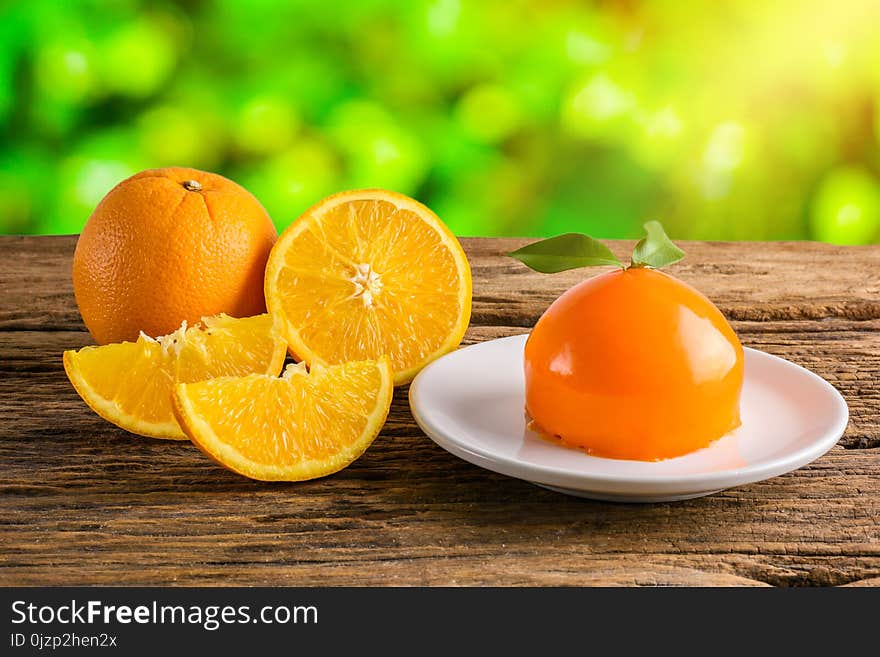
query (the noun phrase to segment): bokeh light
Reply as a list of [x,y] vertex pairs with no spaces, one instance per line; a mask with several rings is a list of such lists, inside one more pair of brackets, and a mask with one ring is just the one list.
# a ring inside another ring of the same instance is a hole
[[580,230],[601,237],[635,237],[646,219],[661,219],[674,237],[702,239],[814,239],[843,244],[880,243],[880,4],[874,0],[771,0],[759,3],[728,0],[606,2],[510,0],[142,0],[29,1],[0,6],[0,233],[78,233],[100,198],[124,177],[145,168],[179,165],[218,171],[246,186],[259,198],[281,230],[320,197],[350,187],[386,187],[414,196],[433,207],[457,234],[538,236]]

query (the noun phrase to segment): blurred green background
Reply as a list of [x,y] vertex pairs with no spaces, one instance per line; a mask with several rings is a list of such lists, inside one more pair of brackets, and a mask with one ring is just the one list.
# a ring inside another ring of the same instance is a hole
[[281,229],[319,198],[345,188],[380,186],[413,195],[432,207],[457,234],[540,236],[575,230],[603,237],[635,237],[646,219],[659,218],[673,237],[712,239],[815,239],[839,243],[880,242],[880,3],[875,0],[700,1],[662,0],[589,3],[560,0],[187,0],[159,2],[128,0],[6,2],[0,12],[0,233],[77,233],[98,201],[115,183],[142,169],[176,164],[217,171],[251,189]]

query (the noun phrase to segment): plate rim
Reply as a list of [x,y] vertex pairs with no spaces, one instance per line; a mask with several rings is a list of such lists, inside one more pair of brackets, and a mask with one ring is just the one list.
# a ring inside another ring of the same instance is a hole
[[[820,376],[806,368],[776,355],[748,347],[743,348],[753,358],[768,359],[777,366],[790,368],[820,384],[834,398],[835,416],[832,426],[809,444],[775,458],[763,460],[743,467],[683,474],[661,474],[631,475],[607,473],[580,474],[567,469],[531,463],[507,456],[500,456],[472,446],[466,446],[437,427],[419,411],[424,404],[421,390],[424,382],[436,366],[446,358],[463,351],[479,348],[491,343],[525,341],[529,333],[486,340],[463,347],[432,362],[419,373],[410,385],[408,397],[411,412],[418,425],[431,440],[446,451],[473,464],[498,473],[531,482],[559,486],[586,491],[626,493],[636,496],[659,493],[712,491],[765,480],[797,469],[819,458],[836,445],[848,426],[849,410],[846,401],[836,388]],[[619,460],[593,456],[597,459],[612,461]]]

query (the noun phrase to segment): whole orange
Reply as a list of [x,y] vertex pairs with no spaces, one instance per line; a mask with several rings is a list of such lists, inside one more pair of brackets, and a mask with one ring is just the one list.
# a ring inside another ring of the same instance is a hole
[[98,344],[137,339],[140,330],[153,337],[177,330],[183,320],[193,323],[202,317],[224,313],[238,318],[265,312],[263,285],[265,265],[277,235],[272,221],[257,199],[242,187],[219,175],[186,168],[166,168],[143,171],[121,182],[109,192],[94,210],[78,239],[73,264],[74,293],[84,322]]

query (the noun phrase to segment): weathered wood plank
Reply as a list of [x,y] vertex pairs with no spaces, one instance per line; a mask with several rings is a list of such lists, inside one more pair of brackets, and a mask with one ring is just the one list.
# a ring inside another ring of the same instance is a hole
[[[385,431],[363,458],[336,476],[303,484],[264,484],[243,479],[216,466],[190,445],[136,438],[102,421],[85,407],[65,380],[60,351],[91,343],[75,308],[69,276],[74,237],[0,237],[0,527],[0,584],[234,584],[763,585],[877,585],[880,571],[880,247],[843,248],[814,244],[685,244],[689,257],[673,271],[705,292],[727,312],[745,344],[788,358],[812,369],[836,385],[848,400],[852,418],[845,438],[827,456],[794,473],[709,497],[680,503],[632,506],[576,500],[483,470],[452,457],[420,433],[409,414],[405,390],[398,390]],[[464,242],[474,269],[474,318],[466,343],[526,332],[554,296],[586,275],[584,271],[541,277],[502,255],[524,241],[471,239]],[[623,255],[629,245],[615,242],[614,248]]]
[[[880,319],[880,246],[842,248],[810,242],[747,243],[682,242],[688,257],[668,271],[698,287],[732,319],[757,320],[848,318],[856,320]],[[81,329],[83,325],[72,302],[71,259],[75,244],[75,236],[19,237],[0,237],[0,279],[5,297],[0,305],[0,329]],[[474,325],[512,325],[530,327],[548,304],[563,291],[591,273],[587,270],[576,270],[548,276],[533,272],[504,254],[528,241],[511,239],[464,238],[463,243],[471,261],[474,278]],[[609,242],[616,253],[625,260],[632,246],[630,241]]]
[[[877,454],[864,450],[849,452],[839,448],[809,468],[766,482],[683,503],[642,506],[613,505],[566,498],[528,484],[481,471],[442,452],[431,443],[382,439],[385,443],[335,479],[299,485],[270,486],[243,480],[194,458],[176,466],[161,459],[151,469],[140,468],[139,481],[153,474],[154,485],[125,491],[140,451],[118,458],[111,468],[93,468],[73,486],[39,494],[5,489],[2,522],[15,544],[0,541],[0,584],[34,576],[63,581],[110,581],[128,566],[139,565],[125,581],[207,583],[221,574],[225,581],[243,583],[350,581],[377,584],[389,572],[419,583],[536,583],[568,573],[577,584],[611,571],[627,579],[653,573],[657,583],[685,583],[684,575],[654,566],[697,571],[702,583],[734,577],[776,584],[840,584],[879,575]],[[126,446],[122,437],[113,446],[118,453]],[[192,448],[180,444],[178,452],[191,454]]]
[[[733,322],[744,344],[788,359],[812,370],[836,386],[848,401],[851,416],[850,427],[842,443],[849,447],[880,447],[880,342],[880,320],[853,321],[849,320],[803,320],[783,322]],[[99,431],[106,423],[90,412],[73,391],[64,375],[60,357],[61,351],[92,343],[90,337],[83,331],[0,331],[0,374],[7,373],[9,377],[0,379],[0,412],[8,409],[8,429],[22,436],[38,435],[57,426],[57,416],[62,413],[76,433]],[[472,326],[464,341],[470,343],[527,332],[526,328],[502,326]],[[30,413],[18,412],[24,390],[28,391]],[[412,422],[407,409],[402,410],[405,421]]]

